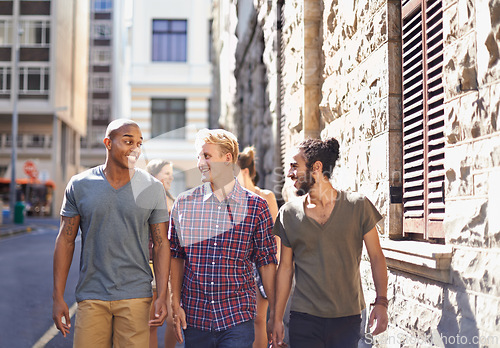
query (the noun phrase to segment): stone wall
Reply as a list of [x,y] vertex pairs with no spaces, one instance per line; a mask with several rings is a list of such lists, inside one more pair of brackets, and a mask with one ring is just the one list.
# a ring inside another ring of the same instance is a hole
[[[236,54],[237,112],[234,117],[242,145],[253,144],[257,146],[260,163],[259,172],[264,174],[264,187],[273,188],[272,167],[279,164],[280,148],[289,149],[311,133],[303,127],[314,115],[308,112],[308,76],[313,68],[320,67],[319,75],[312,74],[319,82],[321,96],[318,111],[321,115],[318,125],[321,138],[335,136],[341,144],[341,156],[332,178],[335,187],[361,192],[368,196],[384,216],[380,229],[382,243],[402,237],[402,205],[390,201],[390,186],[401,186],[402,172],[401,58],[401,4],[399,0],[286,0],[283,5],[284,22],[281,30],[283,55],[281,79],[283,95],[281,109],[279,104],[277,59],[279,48],[274,27],[277,16],[277,1],[255,1],[255,14],[244,37],[240,37]],[[451,261],[442,278],[431,277],[417,261],[398,260],[404,267],[390,266],[388,291],[390,324],[387,332],[365,342],[382,347],[457,346],[466,341],[474,346],[500,346],[500,198],[500,127],[498,123],[500,106],[500,0],[443,0],[445,113],[445,247],[452,250]],[[361,266],[367,304],[374,300],[375,294],[369,261],[365,253]],[[307,19],[316,16],[320,23],[318,37],[311,37]],[[417,252],[429,249],[429,242],[412,242]],[[280,111],[283,118],[281,139],[278,128]],[[319,45],[318,54],[311,54],[313,45]]]
[[276,7],[265,1],[253,1],[253,11],[248,17],[248,23],[239,23],[247,28],[243,35],[239,38],[235,53],[236,58],[235,75],[237,86],[235,100],[235,106],[236,132],[242,149],[246,146],[253,145],[256,149],[256,167],[259,178],[258,186],[273,190],[276,179],[274,174],[276,168],[279,164],[275,149],[279,143],[277,106],[279,102],[277,86],[277,51],[275,50],[277,37],[276,32]]

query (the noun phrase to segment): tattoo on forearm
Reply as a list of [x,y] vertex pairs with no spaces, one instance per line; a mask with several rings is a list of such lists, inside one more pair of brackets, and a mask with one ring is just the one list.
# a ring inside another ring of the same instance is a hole
[[75,235],[75,230],[77,233],[78,229],[78,218],[76,217],[72,217],[70,218],[66,218],[65,221],[64,234],[68,235],[66,236],[71,236]]
[[160,224],[154,224],[152,225],[151,226],[151,232],[153,241],[155,245],[160,246],[162,245],[163,241],[161,235],[161,233]]

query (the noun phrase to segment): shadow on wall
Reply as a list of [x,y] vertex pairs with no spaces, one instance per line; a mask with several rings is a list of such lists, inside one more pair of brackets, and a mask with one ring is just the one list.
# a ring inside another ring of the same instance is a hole
[[[374,337],[369,334],[364,335],[365,329],[364,324],[368,322],[369,307],[362,312],[363,324],[361,330],[362,339],[359,340],[358,348],[379,347],[452,347],[487,347],[500,346],[500,337],[482,336],[479,331],[476,316],[477,301],[475,295],[471,295],[466,292],[468,280],[464,280],[461,273],[452,269],[450,273],[452,284],[445,284],[429,280],[425,280],[412,274],[391,270],[391,272],[415,282],[419,282],[422,286],[443,287],[442,296],[439,296],[438,303],[432,303],[431,295],[425,290],[421,290],[411,298],[397,299],[399,291],[395,291],[396,295],[390,299],[389,312],[389,326],[386,332]],[[402,282],[397,282],[388,286],[403,287]],[[428,306],[437,308],[429,314]],[[413,286],[409,291],[416,290]],[[496,318],[490,318],[493,322]],[[434,315],[441,318],[432,317]]]

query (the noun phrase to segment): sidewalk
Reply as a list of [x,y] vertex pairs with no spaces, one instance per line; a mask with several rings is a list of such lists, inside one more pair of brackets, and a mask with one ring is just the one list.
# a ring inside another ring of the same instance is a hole
[[2,222],[0,225],[0,239],[18,234],[24,233],[28,233],[36,229],[41,225],[59,226],[59,221],[56,219],[48,217],[43,218],[41,217],[26,217],[23,224],[16,224],[12,223],[11,219],[4,217]]

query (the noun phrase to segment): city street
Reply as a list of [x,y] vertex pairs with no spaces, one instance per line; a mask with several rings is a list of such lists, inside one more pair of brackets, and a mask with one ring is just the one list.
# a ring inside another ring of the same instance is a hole
[[[52,320],[52,260],[55,240],[58,232],[59,221],[54,219],[37,219],[27,218],[26,224],[33,227],[33,231],[26,233],[22,233],[0,239],[0,325],[1,329],[0,340],[0,348],[53,348],[67,348],[72,347],[73,330],[69,336],[65,338],[56,330]],[[65,299],[72,315],[75,308],[75,299],[74,292],[78,278],[78,272],[81,241],[78,236],[75,249],[75,253],[66,288]],[[163,347],[164,326],[159,329],[159,348]],[[74,314],[71,319],[74,326],[75,320]]]
[[[29,222],[37,227],[30,233],[23,233],[0,239],[0,277],[1,281],[0,290],[0,326],[2,330],[0,337],[0,347],[33,347],[42,337],[47,338],[46,332],[53,326],[51,315],[52,311],[52,259],[55,240],[58,230],[58,221],[53,219],[40,219]],[[75,255],[68,279],[65,298],[70,308],[75,301],[74,291],[78,277],[79,252],[75,252]],[[71,337],[65,339],[59,334],[45,346],[50,347],[72,347]],[[76,251],[80,249],[80,238],[77,239]]]

